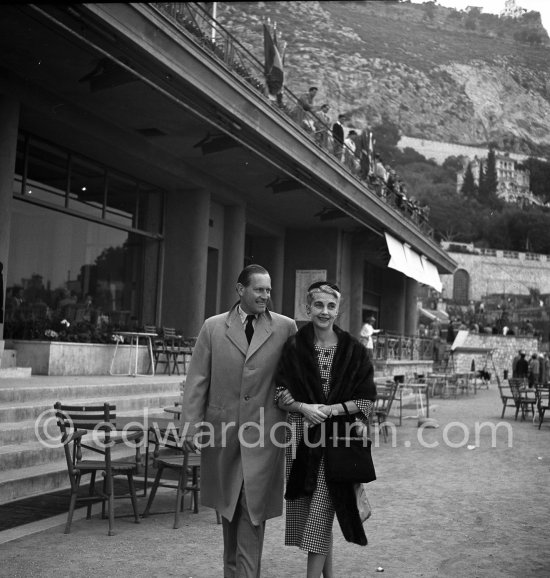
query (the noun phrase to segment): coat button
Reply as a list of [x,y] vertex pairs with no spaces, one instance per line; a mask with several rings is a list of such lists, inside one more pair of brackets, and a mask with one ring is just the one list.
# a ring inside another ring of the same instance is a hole
[[244,398],[245,401],[247,401],[251,398],[250,397],[249,395],[245,395]]

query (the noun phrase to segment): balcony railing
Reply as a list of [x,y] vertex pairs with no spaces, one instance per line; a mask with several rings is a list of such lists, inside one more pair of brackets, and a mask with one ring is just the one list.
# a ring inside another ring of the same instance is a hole
[[[300,127],[313,143],[326,153],[334,157],[334,150],[327,135],[331,135],[333,129],[313,112],[304,110],[301,101],[289,88],[285,87],[280,95],[272,96],[268,93],[264,77],[264,65],[251,52],[205,9],[197,3],[191,2],[179,3],[153,3],[152,6],[171,21],[181,32],[226,66],[239,80],[244,80],[253,91],[262,95],[287,121],[296,125],[293,117],[299,116],[301,120]],[[366,167],[359,150],[354,151],[344,144],[342,153],[339,159],[342,164],[370,193],[374,193],[407,219],[412,222],[425,234],[433,238],[433,230],[429,224],[426,210],[400,195],[399,189],[393,189],[370,174],[369,167]],[[300,114],[296,115],[298,109]]]
[[433,340],[429,338],[424,338],[417,336],[410,336],[388,333],[381,333],[373,336],[374,344],[374,358],[384,360],[433,360]]

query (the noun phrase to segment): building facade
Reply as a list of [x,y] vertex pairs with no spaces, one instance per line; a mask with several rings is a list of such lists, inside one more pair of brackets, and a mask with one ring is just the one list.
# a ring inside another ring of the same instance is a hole
[[[542,205],[543,203],[534,195],[530,192],[530,172],[518,161],[511,157],[509,153],[495,153],[495,168],[497,176],[497,196],[507,203],[514,203],[522,205],[531,204]],[[468,165],[470,166],[474,179],[475,186],[479,186],[479,178],[481,170],[486,171],[487,159],[476,155],[472,160],[466,157],[463,169],[457,173],[457,192],[460,193],[464,180],[465,173]]]
[[[339,324],[358,335],[364,313],[373,311],[387,330],[413,334],[416,327],[416,302],[419,283],[439,283],[438,274],[454,270],[454,260],[418,226],[387,205],[299,127],[269,98],[250,74],[254,59],[244,66],[235,56],[238,44],[229,36],[214,38],[215,22],[195,4],[116,4],[10,5],[4,9],[0,29],[0,259],[3,266],[4,319],[0,326],[0,339],[53,339],[61,333],[79,328],[93,338],[100,329],[139,328],[146,324],[175,327],[186,336],[196,336],[205,318],[229,308],[236,300],[235,283],[242,266],[254,262],[264,265],[273,277],[273,309],[300,320],[303,291],[310,281],[326,277],[340,284],[345,296]],[[396,258],[388,244],[388,234],[404,258]],[[210,28],[207,33],[197,23],[197,14]]]

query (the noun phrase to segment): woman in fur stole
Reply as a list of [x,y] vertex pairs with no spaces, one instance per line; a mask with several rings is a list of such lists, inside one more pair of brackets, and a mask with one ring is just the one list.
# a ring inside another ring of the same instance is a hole
[[339,309],[341,295],[338,287],[332,283],[316,282],[308,288],[306,310],[311,320],[288,340],[283,350],[276,377],[278,405],[288,411],[292,441],[287,447],[286,473],[287,477],[285,545],[296,546],[308,552],[307,578],[332,578],[332,530],[335,513],[346,541],[366,546],[367,540],[356,504],[354,483],[336,483],[326,480],[323,440],[325,432],[330,433],[334,422],[341,422],[336,428],[348,421],[344,407],[355,417],[357,428],[363,431],[366,427],[377,394],[373,379],[373,367],[362,344],[348,333],[334,325]]

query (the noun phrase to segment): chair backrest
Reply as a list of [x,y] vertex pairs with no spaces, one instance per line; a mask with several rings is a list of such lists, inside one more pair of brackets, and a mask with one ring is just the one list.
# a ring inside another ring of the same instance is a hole
[[543,409],[550,409],[549,405],[550,403],[550,386],[537,386],[535,391],[537,406],[539,409],[545,408]]
[[503,383],[505,384],[498,383],[499,394],[500,394],[502,400],[506,397],[508,397],[508,398],[513,396],[513,393],[510,387],[509,383]]
[[149,333],[157,333],[157,329],[155,325],[144,325],[144,332]]
[[508,382],[512,395],[516,401],[519,401],[521,397],[520,391],[520,387],[528,386],[528,382],[526,378],[508,378]]
[[[110,462],[110,432],[116,428],[116,406],[108,403],[97,405],[65,405],[57,401],[54,405],[56,413],[57,423],[62,435],[61,441],[64,447],[69,469],[82,459],[82,447],[105,456],[106,461]],[[100,447],[82,443],[82,435],[90,431],[102,432],[102,442]],[[72,454],[69,447],[73,442],[73,449]]]
[[397,391],[400,385],[399,381],[388,381],[386,385],[380,387],[378,392],[378,396],[375,402],[375,412],[383,412],[387,414],[390,412]]

